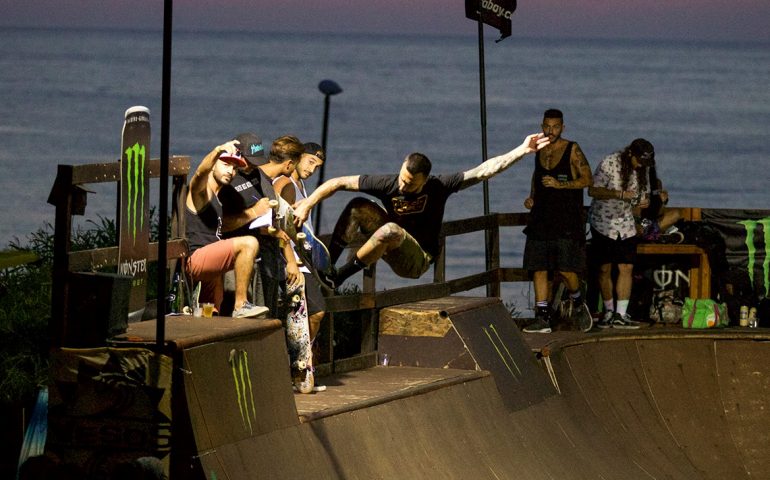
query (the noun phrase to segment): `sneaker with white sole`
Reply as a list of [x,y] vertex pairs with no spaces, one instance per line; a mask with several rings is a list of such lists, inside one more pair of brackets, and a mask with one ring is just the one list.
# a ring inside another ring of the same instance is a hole
[[612,319],[614,315],[614,311],[605,311],[599,320],[595,324],[597,328],[604,329],[608,329],[612,327]]
[[552,329],[550,325],[550,309],[547,307],[538,307],[536,311],[535,321],[521,330],[526,333],[551,333]]
[[615,313],[612,317],[611,324],[613,328],[622,329],[639,329],[642,323],[631,319],[630,315],[627,313],[622,315]]
[[266,315],[269,310],[266,306],[256,306],[247,301],[246,301],[237,309],[233,311],[232,318],[254,318]]

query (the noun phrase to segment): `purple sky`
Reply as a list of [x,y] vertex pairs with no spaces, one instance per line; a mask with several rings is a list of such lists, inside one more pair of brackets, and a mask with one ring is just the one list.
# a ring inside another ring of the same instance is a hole
[[[616,38],[655,38],[701,40],[745,40],[770,41],[770,0],[575,0],[569,1],[541,0],[520,0],[513,21],[513,36],[549,36]],[[198,29],[215,30],[224,28],[251,29],[262,31],[358,32],[428,34],[456,33],[474,35],[476,30],[475,24],[464,18],[464,3],[460,0],[215,0],[177,0],[174,4],[174,27],[178,29]],[[0,26],[32,26],[145,27],[155,29],[162,28],[163,0],[0,0]]]

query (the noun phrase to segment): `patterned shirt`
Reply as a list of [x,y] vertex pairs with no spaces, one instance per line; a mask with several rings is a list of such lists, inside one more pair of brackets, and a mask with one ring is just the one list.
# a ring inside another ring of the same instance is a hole
[[[630,202],[618,199],[609,199],[601,200],[594,198],[591,203],[590,216],[590,225],[601,234],[613,239],[625,239],[633,237],[637,234],[633,213],[633,204],[638,204],[638,201]],[[622,190],[620,153],[616,152],[606,157],[598,166],[593,177],[593,186],[614,190]],[[640,171],[635,171],[630,177],[628,186],[625,190],[634,192],[634,198],[649,198],[649,187],[640,196],[637,176]]]

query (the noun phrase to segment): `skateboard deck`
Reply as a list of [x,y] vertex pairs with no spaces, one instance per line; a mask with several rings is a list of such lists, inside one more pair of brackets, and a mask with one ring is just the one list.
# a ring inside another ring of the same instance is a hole
[[288,310],[286,320],[286,327],[287,343],[291,364],[292,378],[297,389],[301,393],[312,393],[314,385],[312,362],[312,355],[307,307],[307,303],[303,286],[287,293],[287,302]]
[[147,264],[149,245],[150,221],[149,182],[150,126],[150,112],[145,106],[135,106],[126,110],[122,133],[121,148],[120,205],[118,212],[119,222],[119,252],[118,273],[132,277],[129,305],[129,319],[140,317],[146,304]]
[[[293,241],[295,250],[305,265],[309,266],[315,277],[324,285],[330,288],[323,276],[333,276],[333,267],[327,247],[314,234],[311,228],[304,224],[298,229],[294,223],[294,216],[292,207],[282,197],[269,202],[274,211],[274,227],[284,231]],[[319,276],[319,272],[325,274]]]

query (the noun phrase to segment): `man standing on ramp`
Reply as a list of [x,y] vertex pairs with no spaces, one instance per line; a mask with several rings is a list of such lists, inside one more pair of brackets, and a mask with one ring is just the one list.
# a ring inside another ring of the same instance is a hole
[[566,285],[570,298],[562,310],[566,319],[586,333],[592,328],[591,313],[581,297],[579,273],[584,271],[586,265],[585,242],[585,220],[583,212],[583,190],[593,184],[591,169],[579,145],[560,136],[564,128],[562,111],[555,109],[545,110],[542,126],[543,133],[548,137],[550,144],[536,154],[530,195],[523,204],[530,212],[527,227],[523,230],[527,237],[524,253],[524,268],[531,272],[534,286],[536,306],[534,323],[524,328],[525,333],[551,333],[551,310],[548,304],[549,291],[548,272],[558,272]]

